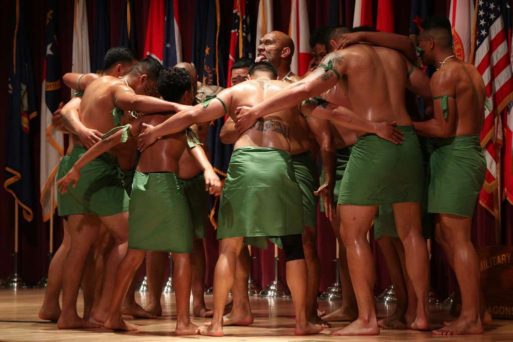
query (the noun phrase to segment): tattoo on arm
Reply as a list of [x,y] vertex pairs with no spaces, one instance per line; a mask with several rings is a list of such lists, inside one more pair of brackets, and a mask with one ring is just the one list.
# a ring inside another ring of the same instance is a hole
[[337,78],[337,80],[340,80],[342,75],[335,69],[334,65],[337,64],[342,61],[342,57],[338,56],[331,59],[325,64],[323,63],[319,64],[319,68],[321,68],[324,70],[324,74],[320,77],[324,81],[328,80],[331,76],[329,73],[330,71],[334,73]]

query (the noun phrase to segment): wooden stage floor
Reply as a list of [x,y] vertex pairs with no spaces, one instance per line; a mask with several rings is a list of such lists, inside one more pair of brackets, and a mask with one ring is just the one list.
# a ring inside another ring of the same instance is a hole
[[[55,324],[38,320],[37,314],[43,297],[43,290],[31,290],[14,291],[10,290],[0,290],[0,341],[96,341],[160,341],[179,340],[172,333],[174,326],[173,318],[175,313],[170,295],[164,295],[162,299],[164,306],[164,317],[152,320],[138,320],[132,321],[141,327],[137,333],[115,333],[100,329],[84,331],[72,330],[63,331],[57,329]],[[251,298],[251,304],[256,317],[255,322],[251,327],[225,327],[226,336],[217,340],[226,341],[300,341],[308,342],[321,341],[393,341],[402,340],[425,341],[513,341],[513,321],[494,321],[493,325],[487,327],[485,334],[481,336],[453,337],[432,337],[430,333],[407,331],[382,331],[381,336],[371,337],[332,337],[328,335],[330,329],[325,333],[318,335],[302,337],[293,336],[292,303],[286,299],[271,300],[259,298]],[[198,336],[182,337],[185,341],[213,340],[217,339]],[[321,309],[330,310],[330,302],[320,301]],[[192,319],[197,324],[201,324],[207,321],[206,319]],[[347,323],[334,323],[332,329],[342,326]],[[212,296],[206,296],[207,304],[211,304]],[[144,305],[144,295],[141,299]]]

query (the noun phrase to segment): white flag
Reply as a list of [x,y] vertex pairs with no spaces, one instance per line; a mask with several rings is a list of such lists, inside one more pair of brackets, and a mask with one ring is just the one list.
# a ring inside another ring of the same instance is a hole
[[88,29],[86,0],[75,0],[74,7],[73,45],[72,52],[72,72],[81,73],[89,73],[91,69],[90,66],[90,57],[89,42]]
[[260,0],[259,5],[257,22],[256,31],[256,48],[257,50],[261,38],[267,33],[271,32],[273,29],[273,4],[272,0]]

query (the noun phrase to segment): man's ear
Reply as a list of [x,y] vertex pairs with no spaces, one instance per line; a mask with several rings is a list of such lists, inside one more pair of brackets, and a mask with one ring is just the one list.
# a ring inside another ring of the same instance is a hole
[[121,74],[122,69],[122,65],[123,64],[119,63],[117,65],[116,63],[115,69],[116,75],[120,76]]
[[141,84],[145,84],[143,83],[147,82],[147,74],[142,74],[139,76],[139,80]]
[[291,49],[288,47],[284,47],[283,49],[282,47],[281,56],[282,58],[286,58],[290,56],[291,52]]
[[338,47],[337,41],[333,39],[332,38],[329,42],[330,48],[331,46],[331,51],[335,51]]

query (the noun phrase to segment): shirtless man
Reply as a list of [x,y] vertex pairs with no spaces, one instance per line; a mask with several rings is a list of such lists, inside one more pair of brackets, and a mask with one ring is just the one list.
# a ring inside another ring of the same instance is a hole
[[[105,154],[86,167],[82,178],[75,188],[64,195],[58,193],[59,215],[67,217],[71,236],[71,247],[65,267],[68,271],[64,274],[63,285],[63,307],[58,323],[58,328],[76,328],[96,326],[96,324],[85,321],[78,316],[76,310],[77,295],[85,259],[97,235],[100,222],[106,226],[114,236],[116,245],[106,262],[106,275],[98,314],[93,317],[96,321],[103,322],[112,294],[117,267],[126,252],[128,227],[127,223],[128,197],[118,177],[118,162],[114,156]],[[155,92],[156,77],[161,68],[160,64],[152,59],[145,59],[135,65],[127,75],[122,78],[107,76],[66,74],[64,78],[66,83],[82,89],[87,87],[80,105],[80,119],[85,126],[103,133],[108,131],[119,123],[113,121],[113,110],[117,107],[123,110],[154,112],[172,110],[175,106],[169,102],[138,94]],[[75,145],[72,152],[63,158],[59,167],[58,178],[63,177],[86,149],[80,145]]]
[[[304,79],[290,86],[278,94],[252,108],[239,108],[239,116],[237,124],[242,132],[252,126],[257,119],[263,115],[297,105],[304,99],[318,95],[338,85],[340,97],[346,95],[351,99],[352,109],[357,115],[370,121],[386,121],[396,123],[404,136],[404,142],[400,145],[394,145],[384,141],[373,135],[366,135],[359,138],[352,151],[340,188],[338,212],[341,219],[341,233],[346,247],[350,273],[358,304],[358,319],[346,327],[334,333],[338,335],[379,335],[373,292],[375,274],[372,255],[366,237],[380,204],[392,203],[399,235],[405,247],[408,273],[412,280],[419,302],[415,319],[411,328],[426,329],[430,326],[427,319],[428,257],[425,241],[421,235],[420,206],[423,177],[419,144],[404,104],[404,91],[407,81],[406,60],[394,50],[372,47],[360,44],[328,55],[319,68]],[[397,77],[386,77],[393,74]]]
[[[288,127],[284,124],[295,112],[291,110],[271,114],[256,127],[248,131],[237,140],[231,162],[220,205],[218,236],[221,240],[220,253],[214,276],[214,312],[212,324],[201,329],[200,333],[213,336],[223,336],[223,314],[228,292],[234,283],[235,265],[238,256],[243,246],[244,238],[255,239],[270,237],[279,238],[283,244],[287,261],[287,279],[292,295],[296,318],[295,333],[300,335],[318,333],[322,328],[311,324],[307,321],[305,309],[306,275],[301,240],[302,224],[301,216],[298,211],[301,205],[301,197],[299,189],[293,178],[289,151]],[[265,97],[286,85],[282,82],[270,80],[275,72],[269,64],[260,64],[252,68],[253,75],[257,80],[248,81],[222,91],[216,98],[199,105],[190,110],[182,112],[155,127],[149,127],[139,137],[139,147],[143,150],[156,141],[158,137],[180,130],[196,122],[208,122],[227,114],[232,116],[236,106],[256,104]],[[253,182],[261,183],[260,187],[248,187]]]
[[[48,273],[48,285],[45,292],[44,300],[39,312],[39,318],[46,320],[57,321],[60,315],[59,295],[62,287],[62,280],[64,263],[70,247],[70,237],[67,226],[66,220],[63,220],[64,232],[63,241],[50,262]],[[60,129],[72,134],[73,139],[78,139],[82,145],[88,148],[102,137],[99,131],[85,127],[79,120],[74,120],[70,123],[62,114],[62,108],[59,108],[58,112],[52,116],[52,124]],[[128,72],[135,61],[135,57],[131,51],[125,48],[111,48],[107,52],[104,58],[104,63],[103,74],[115,77],[122,76]],[[80,105],[80,98],[74,98],[66,105],[65,112],[70,112],[69,108],[74,107],[77,111],[73,111],[78,117],[78,109]],[[85,307],[93,305],[85,300]],[[84,288],[84,295],[87,293]]]
[[[142,262],[145,255],[144,250],[164,250],[173,252],[176,294],[177,316],[176,335],[194,334],[198,328],[189,321],[189,305],[191,272],[189,255],[192,250],[192,242],[194,233],[189,210],[182,185],[177,176],[179,159],[188,143],[205,171],[205,182],[211,193],[220,193],[220,182],[202,149],[196,148],[197,138],[192,142],[184,137],[187,135],[181,132],[163,139],[140,155],[135,176],[131,201],[129,219],[130,230],[129,235],[129,251],[122,263],[116,279],[116,287],[108,319],[105,323],[106,328],[117,330],[133,330],[135,327],[123,321],[121,315],[121,304],[135,272]],[[66,190],[70,183],[76,183],[80,176],[80,171],[88,162],[117,145],[126,142],[129,136],[137,136],[143,122],[155,124],[165,121],[166,117],[160,114],[143,116],[122,127],[117,128],[117,132],[93,147],[77,161],[66,177],[59,182],[60,189]],[[191,98],[191,83],[188,73],[179,67],[161,71],[158,82],[159,91],[166,100],[184,102],[184,96]]]

